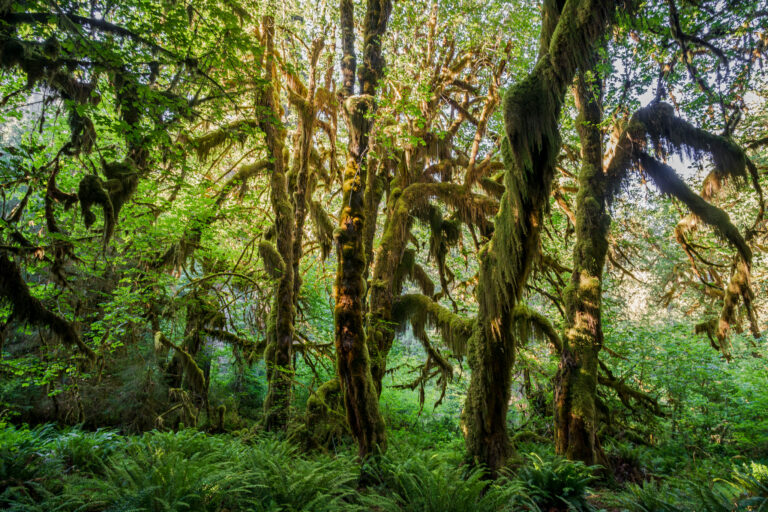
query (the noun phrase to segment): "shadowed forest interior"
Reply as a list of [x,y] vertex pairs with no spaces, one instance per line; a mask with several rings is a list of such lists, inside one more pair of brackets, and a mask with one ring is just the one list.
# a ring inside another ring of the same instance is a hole
[[120,0],[0,0],[0,508],[16,511],[357,511],[724,512],[768,510],[768,225],[764,192],[768,182],[768,0]]

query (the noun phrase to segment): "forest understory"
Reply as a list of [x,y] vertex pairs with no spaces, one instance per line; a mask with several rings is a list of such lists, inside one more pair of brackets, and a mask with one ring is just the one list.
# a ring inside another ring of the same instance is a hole
[[124,0],[0,0],[0,509],[23,512],[298,511],[768,512],[768,223],[764,193],[768,178],[768,0],[338,0]]

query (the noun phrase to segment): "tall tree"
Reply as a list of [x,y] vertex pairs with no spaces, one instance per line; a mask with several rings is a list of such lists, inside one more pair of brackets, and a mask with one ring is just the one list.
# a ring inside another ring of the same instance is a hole
[[296,221],[288,190],[284,152],[286,134],[281,119],[281,111],[276,94],[276,53],[274,45],[274,19],[270,16],[264,16],[262,30],[266,52],[265,73],[265,84],[260,101],[263,111],[259,118],[260,129],[264,132],[271,165],[270,194],[275,220],[274,226],[277,245],[277,255],[280,260],[278,282],[271,318],[268,323],[267,344],[264,357],[268,370],[269,389],[264,403],[265,415],[265,429],[270,430],[282,430],[286,428],[292,393],[294,328],[294,244]]
[[596,399],[598,379],[598,360],[603,341],[601,310],[603,272],[608,246],[607,236],[610,225],[610,217],[607,210],[608,181],[603,169],[602,132],[601,128],[602,114],[601,102],[602,81],[594,75],[596,70],[594,66],[578,73],[574,94],[579,112],[576,125],[581,143],[581,168],[579,174],[575,218],[576,240],[573,251],[573,270],[570,283],[564,291],[565,323],[560,365],[555,383],[555,451],[573,460],[581,460],[590,465],[603,462],[597,438],[598,418]]
[[[358,69],[355,50],[354,5],[351,0],[342,0],[340,6],[342,41],[343,109],[349,133],[347,162],[343,172],[343,203],[335,238],[338,263],[335,288],[335,341],[338,374],[350,429],[357,442],[359,455],[363,457],[386,447],[384,424],[378,405],[378,394],[371,375],[370,359],[363,321],[363,306],[365,295],[364,275],[367,267],[365,248],[365,195],[367,171],[367,156],[376,104],[376,92],[384,67],[382,52],[382,37],[386,29],[391,9],[391,0],[368,0],[363,27],[363,60]],[[356,71],[359,79],[359,94],[354,94]]]

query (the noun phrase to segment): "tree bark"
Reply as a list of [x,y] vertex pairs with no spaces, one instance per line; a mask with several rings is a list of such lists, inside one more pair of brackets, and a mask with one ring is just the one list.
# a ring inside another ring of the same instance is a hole
[[283,155],[285,131],[280,120],[280,108],[276,98],[273,83],[275,76],[274,35],[274,20],[266,15],[263,23],[266,51],[266,82],[259,101],[265,112],[260,118],[259,125],[264,134],[271,161],[270,194],[271,203],[275,217],[275,227],[278,253],[283,259],[282,271],[279,277],[273,306],[268,323],[267,334],[268,342],[264,357],[267,368],[268,390],[264,405],[266,431],[284,430],[287,426],[292,392],[293,368],[293,331],[294,309],[293,245],[295,225],[294,210],[289,196]]
[[602,277],[608,247],[607,236],[610,225],[610,217],[606,209],[607,178],[603,171],[602,152],[600,81],[589,83],[583,71],[578,76],[575,91],[576,104],[579,110],[576,127],[580,137],[582,160],[576,206],[576,234],[571,281],[564,293],[566,321],[561,358],[555,385],[555,452],[572,460],[579,460],[591,465],[604,462],[597,434],[598,419],[596,403],[599,352],[603,343],[601,316]]
[[362,94],[353,95],[356,60],[354,50],[354,9],[351,0],[342,0],[340,5],[343,55],[341,64],[343,79],[344,110],[349,132],[348,157],[343,174],[343,204],[335,237],[338,261],[335,288],[335,344],[337,356],[337,370],[344,399],[348,423],[357,443],[359,457],[365,457],[377,450],[384,450],[386,446],[384,423],[378,407],[378,396],[371,374],[370,360],[363,319],[363,306],[365,295],[364,275],[367,267],[365,248],[365,221],[366,156],[376,106],[375,101],[376,86],[383,70],[383,59],[381,53],[381,39],[385,31],[391,8],[390,0],[368,0],[364,28],[363,62],[358,72]]

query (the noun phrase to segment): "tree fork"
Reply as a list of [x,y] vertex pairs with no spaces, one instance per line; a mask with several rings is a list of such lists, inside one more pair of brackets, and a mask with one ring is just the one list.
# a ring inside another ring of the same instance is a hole
[[511,369],[514,362],[515,339],[511,330],[511,313],[520,300],[534,258],[538,254],[542,217],[548,205],[556,158],[561,146],[558,128],[558,120],[566,91],[578,69],[588,63],[594,43],[605,34],[617,2],[605,0],[569,0],[564,3],[554,0],[546,0],[544,4],[545,23],[541,35],[541,55],[532,73],[509,91],[504,100],[505,131],[504,154],[508,169],[504,176],[505,188],[491,241],[480,254],[480,273],[477,294],[479,306],[478,320],[470,340],[469,363],[472,370],[470,385],[462,418],[468,455],[473,462],[484,464],[495,477],[511,451],[506,425],[506,416],[510,393]]

